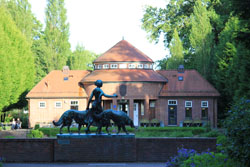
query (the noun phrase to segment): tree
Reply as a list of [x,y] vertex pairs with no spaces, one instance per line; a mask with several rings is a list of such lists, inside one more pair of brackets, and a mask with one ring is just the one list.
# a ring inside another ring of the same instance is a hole
[[213,67],[212,64],[213,59],[213,55],[211,51],[213,47],[213,38],[212,27],[210,23],[210,20],[208,12],[205,5],[202,4],[201,0],[197,0],[195,3],[193,14],[191,16],[191,26],[190,35],[189,37],[191,45],[193,49],[194,54],[194,63],[193,67],[199,71],[205,78],[209,78],[211,74],[212,73],[209,73]]
[[69,55],[71,54],[69,39],[69,24],[65,22],[67,21],[66,14],[66,10],[64,7],[64,0],[47,0],[46,16],[45,39],[46,44],[48,48],[46,55],[48,56],[46,57],[47,63],[47,68],[49,72],[56,69],[61,69],[65,65]]
[[0,75],[0,90],[1,94],[0,99],[0,112],[9,105],[17,103],[20,97],[25,91],[30,90],[34,83],[35,71],[34,65],[34,61],[30,47],[31,47],[29,42],[27,42],[26,37],[20,32],[8,11],[3,4],[0,4],[0,37],[1,35],[0,42],[0,60],[1,64]]
[[97,57],[97,55],[87,50],[81,45],[78,44],[76,47],[76,49],[69,58],[67,64],[70,68],[72,70],[91,70],[93,69],[92,65],[93,59],[94,61]]
[[171,57],[167,59],[166,68],[167,69],[177,69],[181,63],[183,66],[184,62],[183,49],[182,43],[179,37],[178,33],[176,29],[174,29],[173,37],[170,43],[170,49]]
[[15,21],[16,25],[21,32],[25,35],[27,40],[31,43],[32,43],[34,35],[35,37],[36,22],[37,22],[31,10],[31,6],[28,1],[29,0],[8,0],[7,3],[6,8],[7,6],[8,11],[11,15],[13,20]]

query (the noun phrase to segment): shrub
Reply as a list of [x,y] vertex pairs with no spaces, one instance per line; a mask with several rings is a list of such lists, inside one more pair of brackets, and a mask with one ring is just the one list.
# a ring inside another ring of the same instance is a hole
[[4,166],[3,165],[3,163],[5,159],[2,157],[0,157],[0,167]]
[[231,111],[229,111],[229,114],[223,126],[227,129],[226,130],[225,134],[227,138],[227,144],[226,150],[230,157],[240,162],[244,165],[246,166],[250,166],[250,114],[250,100],[241,99],[232,106]]
[[216,144],[217,148],[216,146],[217,152],[223,152],[224,153],[226,149],[227,141],[226,136],[225,135],[221,135],[217,137]]
[[1,132],[3,130],[1,126],[0,129]]
[[36,130],[40,128],[40,124],[35,124],[34,130]]
[[8,115],[9,116],[5,117],[5,121],[4,122],[8,123],[12,122],[13,118],[12,116]]
[[27,135],[28,138],[43,138],[44,135],[43,132],[42,132],[38,130],[30,130],[32,131],[28,134]]
[[191,156],[186,160],[183,162],[182,167],[194,167],[198,166],[203,167],[234,167],[238,165],[230,159],[228,159],[226,154],[219,153],[207,152],[205,153],[200,154],[196,154],[192,156]]
[[209,131],[209,132],[204,134],[204,137],[218,137],[220,134],[221,133],[216,130],[211,130],[213,131]]
[[166,167],[178,167],[182,165],[184,161],[188,159],[190,157],[196,154],[196,151],[192,149],[188,149],[182,148],[180,149],[178,149],[178,155],[174,157],[171,157],[171,160],[167,162]]
[[13,136],[4,136],[4,138],[9,139],[16,138]]
[[198,129],[193,129],[192,132],[193,135],[198,135],[204,133],[205,133],[205,129],[203,128],[196,128]]

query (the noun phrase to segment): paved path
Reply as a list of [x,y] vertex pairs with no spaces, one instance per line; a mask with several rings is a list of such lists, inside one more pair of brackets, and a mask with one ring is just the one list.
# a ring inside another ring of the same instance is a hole
[[165,167],[166,165],[166,163],[5,163],[4,162],[3,167]]
[[17,130],[6,130],[0,131],[0,138],[5,138],[7,136],[17,138],[26,138],[27,134],[31,131],[28,129],[19,129]]

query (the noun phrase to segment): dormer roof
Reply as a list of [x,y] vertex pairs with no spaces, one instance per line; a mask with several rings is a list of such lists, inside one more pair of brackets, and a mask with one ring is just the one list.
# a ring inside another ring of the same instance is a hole
[[93,63],[114,62],[148,62],[153,63],[153,60],[147,56],[142,52],[125,40],[122,40],[119,42],[103,54],[94,61]]

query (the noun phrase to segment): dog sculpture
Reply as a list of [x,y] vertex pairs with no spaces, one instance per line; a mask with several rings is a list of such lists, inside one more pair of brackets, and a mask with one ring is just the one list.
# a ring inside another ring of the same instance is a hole
[[62,128],[65,126],[67,126],[68,130],[68,133],[72,133],[70,131],[70,127],[72,123],[72,122],[74,119],[77,124],[78,122],[78,133],[80,134],[81,125],[82,126],[87,125],[87,120],[86,120],[88,112],[88,110],[86,110],[80,111],[71,109],[66,111],[65,111],[57,122],[53,121],[53,124],[56,126],[60,126],[61,124],[60,130],[60,134],[62,134]]
[[98,126],[97,133],[101,134],[101,130],[103,126],[106,126],[106,129],[109,134],[110,134],[108,130],[108,126],[110,126],[110,120],[111,120],[116,124],[114,125],[118,126],[118,130],[117,134],[119,134],[121,129],[122,128],[125,133],[128,134],[130,134],[127,131],[125,126],[128,125],[129,125],[133,128],[135,127],[132,120],[130,119],[126,113],[122,111],[118,111],[110,109],[104,111],[99,114],[94,114],[94,118],[97,119],[98,124],[96,125]]

